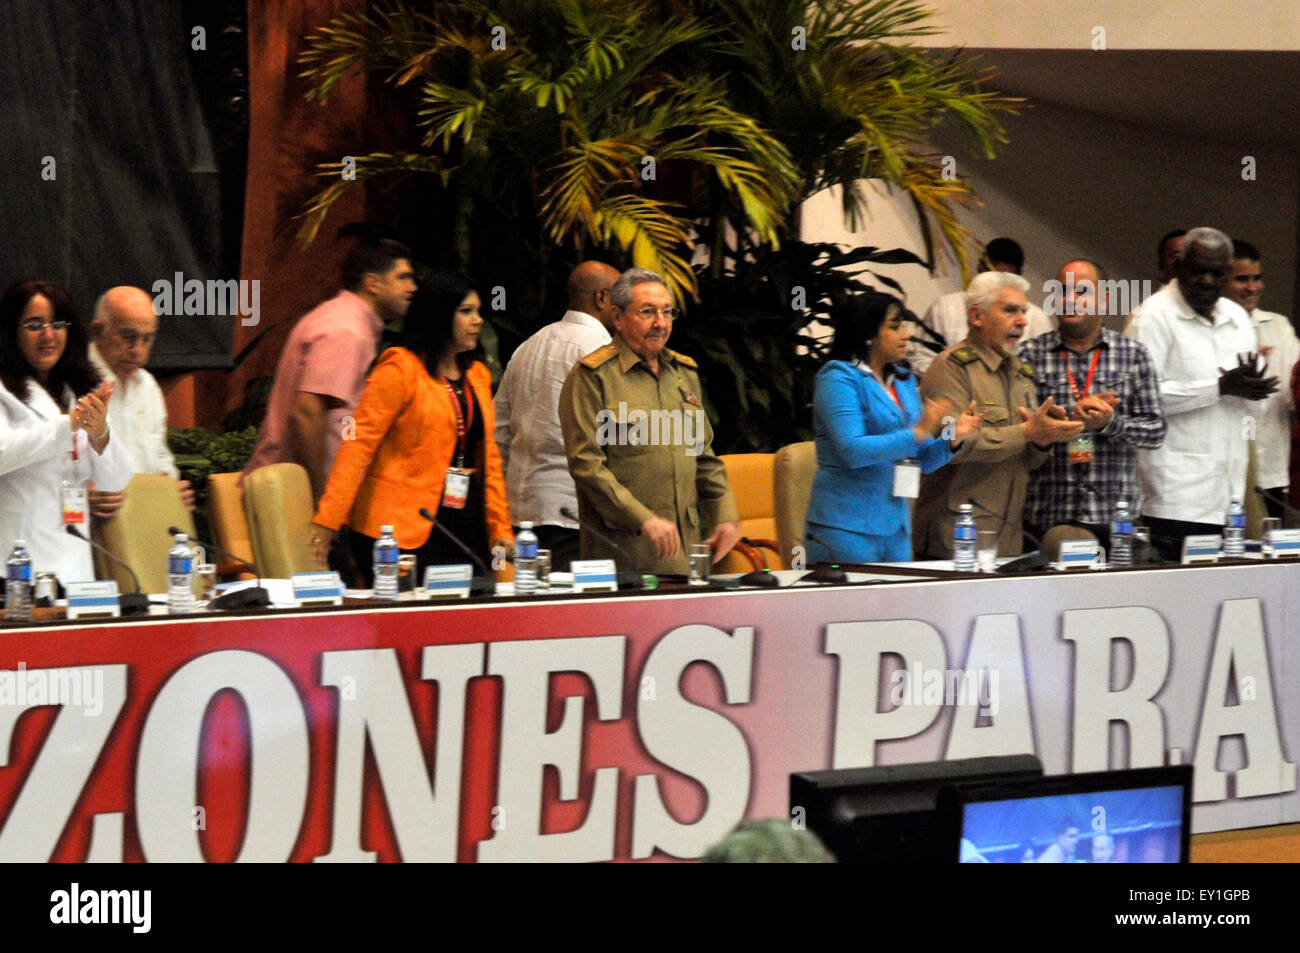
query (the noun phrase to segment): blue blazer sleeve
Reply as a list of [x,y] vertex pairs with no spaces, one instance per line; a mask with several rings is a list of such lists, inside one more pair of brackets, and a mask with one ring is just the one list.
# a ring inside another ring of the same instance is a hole
[[[929,473],[946,464],[954,455],[948,440],[942,437],[936,437],[926,440],[915,454],[921,463],[922,472]],[[920,418],[922,410],[921,400],[915,378],[910,377],[896,381],[895,387],[908,419],[914,423]]]
[[916,454],[918,449],[911,426],[907,425],[881,433],[872,433],[869,428],[872,409],[865,399],[865,387],[868,383],[859,370],[841,362],[828,363],[817,376],[814,403],[814,414],[819,428],[830,442],[841,466],[852,469],[893,462]]

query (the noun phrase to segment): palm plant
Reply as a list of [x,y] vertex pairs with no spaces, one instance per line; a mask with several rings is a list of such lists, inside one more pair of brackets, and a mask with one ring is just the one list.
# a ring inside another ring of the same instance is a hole
[[[400,234],[450,237],[427,255],[515,289],[510,311],[489,314],[494,328],[520,340],[545,320],[547,288],[559,288],[568,265],[592,254],[661,272],[688,313],[674,333],[675,344],[701,361],[719,450],[763,450],[808,436],[812,378],[821,355],[808,330],[826,322],[831,297],[871,283],[898,284],[865,268],[882,262],[937,267],[946,249],[966,276],[973,242],[957,218],[958,208],[976,200],[967,184],[926,147],[927,136],[938,123],[954,116],[988,158],[1006,138],[997,117],[1020,103],[982,88],[985,79],[956,52],[916,49],[910,41],[936,31],[930,11],[916,0],[444,0],[417,6],[390,0],[365,13],[341,16],[309,36],[301,62],[313,97],[325,103],[342,77],[359,70],[383,81],[382,97],[410,122],[401,148],[355,157],[354,177],[342,162],[322,164],[321,175],[334,178],[306,208],[300,238],[311,241],[338,197],[361,183],[401,183],[403,199],[392,210]],[[905,192],[917,210],[925,257],[900,249],[843,250],[798,242],[797,207],[813,193],[838,185],[847,222],[857,228],[866,215],[865,178]],[[495,339],[485,334],[493,366]]]
[[[972,238],[956,216],[957,208],[976,200],[968,185],[929,148],[926,136],[941,122],[952,116],[967,130],[981,154],[993,159],[998,144],[1007,141],[997,114],[1014,111],[1022,101],[982,89],[988,74],[977,72],[958,51],[916,48],[907,41],[939,32],[930,10],[915,0],[690,0],[688,6],[720,27],[704,68],[726,78],[729,101],[756,120],[788,149],[799,171],[798,202],[830,187],[839,187],[846,223],[856,231],[865,220],[868,205],[863,183],[872,179],[905,191],[917,210],[928,267],[935,268],[943,247],[954,255],[965,278],[969,272]],[[722,195],[714,214],[729,214]],[[714,267],[721,268],[721,255],[713,255]],[[936,249],[936,232],[943,246]]]
[[465,266],[475,257],[471,220],[487,205],[501,206],[506,218],[538,231],[546,244],[618,249],[635,264],[661,272],[679,297],[693,296],[698,285],[690,265],[693,219],[661,183],[680,176],[680,166],[705,173],[736,203],[745,224],[763,242],[775,242],[795,195],[799,176],[786,149],[747,115],[729,105],[722,82],[682,70],[683,53],[711,40],[719,29],[688,13],[664,18],[639,0],[535,0],[487,4],[472,0],[448,0],[421,12],[399,3],[368,13],[342,16],[310,36],[302,60],[316,99],[326,100],[342,76],[355,69],[379,72],[394,88],[416,87],[421,151],[387,152],[356,157],[355,178],[343,179],[344,163],[326,163],[321,173],[338,178],[316,196],[307,211],[300,237],[311,240],[334,201],[357,182],[409,173],[429,173],[452,197],[452,228],[457,264]]

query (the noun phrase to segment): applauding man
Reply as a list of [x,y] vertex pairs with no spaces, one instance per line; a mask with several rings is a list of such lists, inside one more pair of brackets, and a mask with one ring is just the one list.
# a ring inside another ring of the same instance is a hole
[[965,408],[974,403],[974,412],[982,416],[982,427],[949,464],[923,478],[913,529],[914,552],[920,557],[951,558],[953,522],[961,504],[972,498],[977,502],[975,517],[981,528],[999,531],[999,555],[1018,555],[1022,550],[1022,514],[1030,471],[1046,459],[1053,444],[1068,441],[1083,430],[1083,422],[1065,419],[1066,413],[1049,398],[1040,405],[1034,369],[1014,355],[1028,323],[1027,282],[1020,276],[1003,272],[984,272],[974,278],[967,290],[969,333],[964,341],[938,355],[922,381],[921,395],[931,399],[946,399],[954,407]]
[[1055,444],[1050,457],[1033,475],[1025,511],[1025,528],[1038,537],[1055,525],[1068,523],[1085,526],[1109,549],[1109,524],[1118,501],[1128,502],[1131,514],[1140,512],[1140,492],[1137,479],[1137,450],[1159,447],[1164,438],[1165,426],[1157,380],[1149,354],[1143,345],[1102,326],[1108,305],[1102,284],[1106,275],[1097,263],[1080,259],[1064,264],[1056,277],[1061,289],[1058,330],[1020,344],[1019,357],[1034,368],[1040,401],[1049,399],[1068,409],[1070,418],[1083,423],[1083,431],[1066,443]]

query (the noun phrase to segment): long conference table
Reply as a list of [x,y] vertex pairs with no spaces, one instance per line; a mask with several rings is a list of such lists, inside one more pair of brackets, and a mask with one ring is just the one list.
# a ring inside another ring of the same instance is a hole
[[1194,831],[1202,832],[1300,821],[1293,742],[1300,741],[1300,694],[1287,691],[1300,674],[1300,563],[1257,563],[979,577],[928,567],[858,567],[845,586],[788,584],[776,589],[670,589],[379,605],[362,601],[338,607],[0,626],[0,861],[578,861],[695,859],[742,818],[798,816],[788,799],[788,775],[796,771],[1033,752],[1051,774],[1189,762],[1195,764]]

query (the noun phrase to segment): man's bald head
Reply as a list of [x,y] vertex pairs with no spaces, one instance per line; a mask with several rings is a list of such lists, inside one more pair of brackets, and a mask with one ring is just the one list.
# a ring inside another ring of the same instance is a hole
[[608,329],[612,329],[614,309],[609,297],[609,291],[619,277],[619,272],[611,266],[599,261],[586,261],[575,267],[570,274],[567,283],[568,307],[572,310],[582,311],[598,318]]
[[91,326],[91,334],[97,349],[116,377],[125,380],[146,364],[156,335],[158,320],[154,312],[152,297],[142,289],[129,286],[117,286],[102,294],[96,304]]

